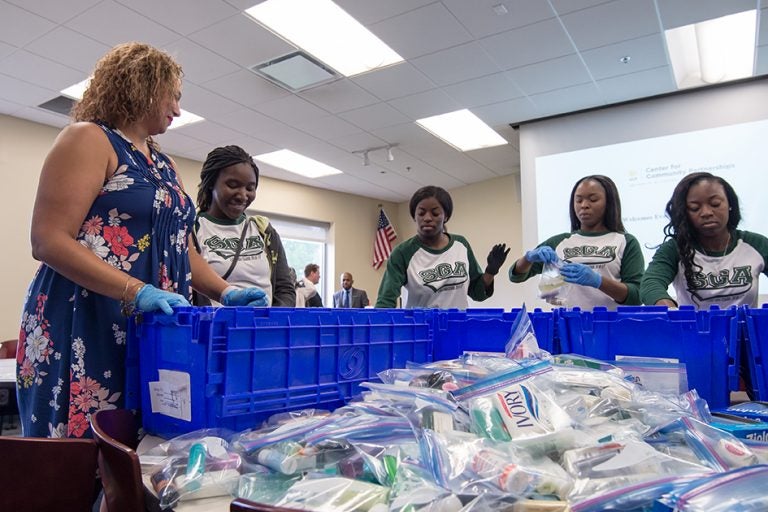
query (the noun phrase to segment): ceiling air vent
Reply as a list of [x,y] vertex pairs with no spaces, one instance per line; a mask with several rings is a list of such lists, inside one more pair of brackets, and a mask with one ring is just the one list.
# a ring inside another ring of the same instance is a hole
[[71,110],[74,105],[75,101],[71,98],[62,95],[38,105],[39,107],[58,114],[69,116]]
[[297,51],[250,67],[251,70],[278,85],[293,92],[298,92],[322,84],[328,83],[341,77],[340,75],[330,68],[309,55],[301,51]]

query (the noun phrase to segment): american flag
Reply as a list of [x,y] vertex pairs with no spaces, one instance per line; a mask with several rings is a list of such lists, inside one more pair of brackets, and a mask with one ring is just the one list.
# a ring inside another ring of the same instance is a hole
[[374,242],[373,268],[379,269],[383,262],[387,260],[391,254],[392,248],[391,242],[397,238],[396,233],[384,211],[380,209],[376,234]]

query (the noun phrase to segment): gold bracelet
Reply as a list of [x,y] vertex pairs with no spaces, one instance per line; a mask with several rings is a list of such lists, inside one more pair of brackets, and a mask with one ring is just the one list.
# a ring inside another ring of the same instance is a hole
[[[130,281],[135,279],[131,276],[126,284],[120,304],[121,306],[121,313],[125,316],[131,316],[134,312],[136,308],[136,297],[141,288],[145,285],[145,283],[137,279],[132,286],[129,286]],[[132,299],[127,299],[132,294]]]

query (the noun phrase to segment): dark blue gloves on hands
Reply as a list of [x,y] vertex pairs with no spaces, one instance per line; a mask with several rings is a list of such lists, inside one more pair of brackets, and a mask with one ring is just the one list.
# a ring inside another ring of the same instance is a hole
[[241,306],[264,307],[268,306],[268,298],[265,292],[261,288],[255,287],[240,289],[233,286],[229,286],[223,291],[220,302],[225,306]]
[[586,265],[578,263],[566,263],[560,270],[560,272],[566,282],[595,288],[599,288],[602,282],[602,278],[601,275]]
[[168,315],[173,314],[172,306],[191,306],[186,298],[179,294],[159,289],[149,284],[145,284],[138,292],[135,298],[136,309],[145,312],[151,312],[161,310]]
[[553,263],[558,262],[559,258],[555,250],[548,246],[540,246],[525,253],[525,259],[532,263]]
[[489,253],[487,259],[487,266],[484,272],[492,275],[496,275],[501,267],[504,263],[511,248],[506,248],[506,244],[496,244]]

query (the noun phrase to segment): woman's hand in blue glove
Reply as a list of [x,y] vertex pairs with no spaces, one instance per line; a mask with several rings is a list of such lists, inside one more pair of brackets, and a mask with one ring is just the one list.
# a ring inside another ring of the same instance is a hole
[[548,246],[540,246],[525,253],[525,259],[532,263],[553,263],[557,262],[559,258],[555,250]]
[[268,298],[264,290],[258,287],[252,287],[240,289],[233,286],[229,286],[223,291],[220,302],[226,306],[243,306],[264,307],[268,306]]
[[153,312],[161,309],[165,314],[169,315],[173,314],[173,306],[191,306],[186,298],[179,294],[159,289],[154,286],[146,283],[139,291],[135,298],[136,309],[145,312]]
[[578,263],[566,263],[560,270],[560,272],[566,282],[595,288],[599,288],[602,282],[602,278],[601,275],[586,265]]

